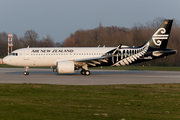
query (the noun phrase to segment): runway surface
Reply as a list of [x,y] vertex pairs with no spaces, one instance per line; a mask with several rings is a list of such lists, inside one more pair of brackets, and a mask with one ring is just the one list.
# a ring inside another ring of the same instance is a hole
[[61,74],[55,73],[50,69],[39,69],[31,68],[29,69],[30,75],[27,76],[23,75],[23,73],[25,69],[23,68],[0,68],[0,83],[30,83],[45,84],[49,84],[70,85],[93,85],[91,84],[98,85],[103,85],[124,84],[144,84],[165,83],[180,83],[180,72],[178,71],[150,71],[130,70],[89,70],[91,71],[91,75],[89,76],[85,76],[80,74],[80,71],[76,71],[75,73],[71,74]]

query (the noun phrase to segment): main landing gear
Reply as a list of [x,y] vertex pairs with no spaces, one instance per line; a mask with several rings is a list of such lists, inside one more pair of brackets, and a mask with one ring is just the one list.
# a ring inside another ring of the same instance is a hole
[[84,75],[89,76],[90,75],[90,71],[88,69],[88,65],[86,64],[82,66],[81,74]]
[[89,76],[90,75],[90,71],[88,70],[82,69],[81,72],[82,75],[86,75]]
[[29,75],[29,71],[28,73],[29,67],[26,67],[25,70],[24,75]]

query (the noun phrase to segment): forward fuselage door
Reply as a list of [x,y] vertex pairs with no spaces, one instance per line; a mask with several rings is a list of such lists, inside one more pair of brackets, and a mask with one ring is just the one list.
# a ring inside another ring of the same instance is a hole
[[30,50],[26,49],[24,51],[24,60],[29,60],[29,51]]

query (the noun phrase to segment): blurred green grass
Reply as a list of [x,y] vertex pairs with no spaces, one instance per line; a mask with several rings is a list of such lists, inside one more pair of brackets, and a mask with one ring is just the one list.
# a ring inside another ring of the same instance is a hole
[[48,120],[54,119],[67,120],[71,119],[86,120],[96,119],[101,120],[111,119],[116,120],[141,120],[139,119],[148,120],[159,120],[180,119],[180,100],[179,102],[180,94],[180,84],[161,84],[139,85],[118,85],[80,86],[74,86],[52,85],[28,84],[0,84],[0,119],[10,120],[19,119],[29,119]]

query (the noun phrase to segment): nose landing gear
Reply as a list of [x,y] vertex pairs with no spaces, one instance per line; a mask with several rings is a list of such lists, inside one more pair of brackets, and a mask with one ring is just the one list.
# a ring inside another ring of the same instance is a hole
[[28,73],[29,68],[28,65],[25,69],[24,75],[29,75],[29,71]]
[[29,75],[29,73],[30,72],[26,71],[25,70],[24,75]]

